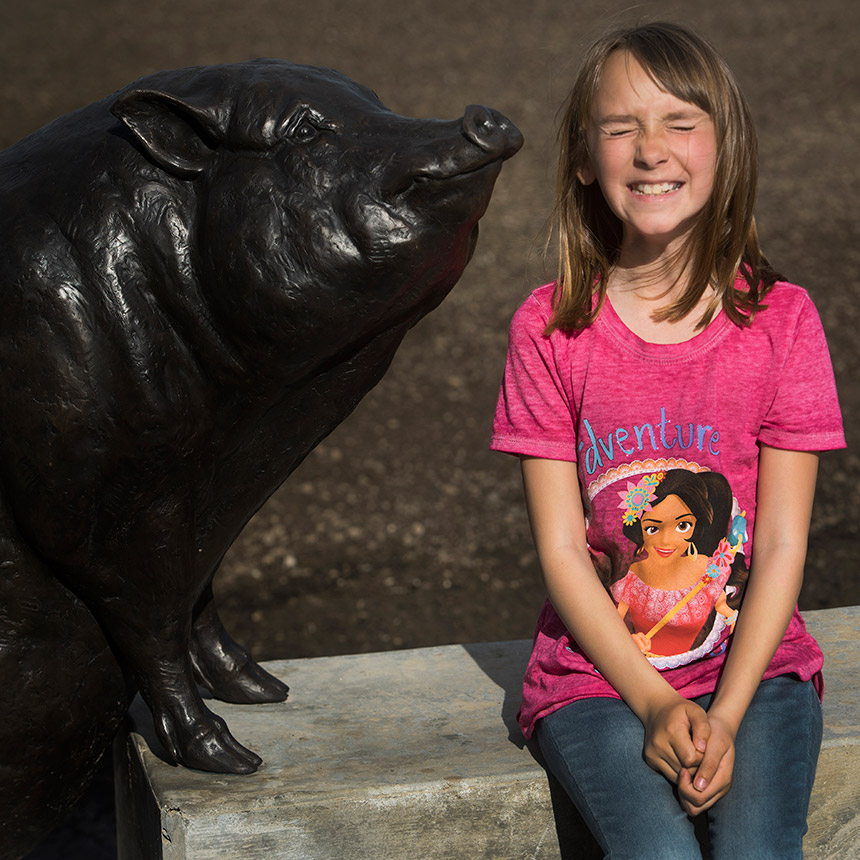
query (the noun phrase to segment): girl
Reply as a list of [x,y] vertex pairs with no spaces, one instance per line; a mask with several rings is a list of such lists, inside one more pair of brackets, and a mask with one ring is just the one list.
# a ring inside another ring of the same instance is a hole
[[[652,24],[611,33],[591,46],[570,94],[563,123],[555,218],[559,236],[559,279],[533,292],[514,317],[491,447],[520,456],[529,517],[549,597],[538,621],[519,719],[526,737],[535,733],[546,762],[576,804],[609,858],[700,858],[690,816],[707,811],[712,858],[799,858],[821,734],[821,653],[796,611],[817,469],[817,451],[845,446],[828,350],[816,311],[804,290],[780,280],[759,249],[753,215],[756,181],[756,141],[747,105],[731,73],[709,44],[677,24]],[[724,572],[742,550],[751,568],[737,624],[723,624],[715,641],[668,668],[641,650],[608,590],[636,564],[655,589],[691,591],[686,562],[667,573],[633,559],[625,528],[648,519],[691,523],[692,509],[658,503],[656,485],[674,470],[722,474],[744,515],[733,519],[712,570]]]

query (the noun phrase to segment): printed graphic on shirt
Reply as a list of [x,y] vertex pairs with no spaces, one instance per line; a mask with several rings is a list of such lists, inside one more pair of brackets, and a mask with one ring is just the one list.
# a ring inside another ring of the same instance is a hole
[[694,463],[674,458],[633,463],[611,470],[589,486],[590,512],[617,518],[615,549],[607,586],[636,643],[656,668],[673,668],[723,651],[734,626],[748,573],[744,550],[748,539],[745,512],[739,505],[725,476]]
[[706,451],[715,456],[719,456],[720,432],[709,423],[675,423],[668,417],[666,407],[660,407],[660,422],[644,422],[614,429],[603,436],[597,434],[587,418],[582,422],[586,437],[581,439],[577,447],[577,457],[582,463],[588,476],[594,475],[595,471],[619,457],[645,451],[669,451],[677,446],[681,451],[688,449]]

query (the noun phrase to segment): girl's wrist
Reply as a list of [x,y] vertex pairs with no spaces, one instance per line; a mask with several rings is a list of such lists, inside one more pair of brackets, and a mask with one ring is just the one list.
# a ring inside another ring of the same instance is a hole
[[648,693],[635,703],[627,702],[628,705],[634,712],[641,722],[645,725],[654,720],[659,713],[675,705],[684,698],[665,681],[665,687],[661,686]]
[[732,734],[732,736],[736,736],[746,710],[738,705],[722,702],[715,698],[707,712],[709,719],[718,719]]

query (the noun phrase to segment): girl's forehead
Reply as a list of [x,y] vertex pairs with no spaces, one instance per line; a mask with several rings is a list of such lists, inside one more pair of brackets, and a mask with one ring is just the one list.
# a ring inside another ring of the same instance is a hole
[[596,94],[600,97],[604,97],[634,93],[643,95],[660,89],[652,74],[642,66],[638,59],[627,51],[619,50],[613,52],[606,58],[600,73]]
[[699,107],[672,94],[628,51],[619,50],[610,54],[605,61],[595,93],[592,106],[592,114],[598,118],[606,114],[624,116],[644,111],[651,111],[676,114],[696,114],[705,113]]
[[701,113],[701,109],[690,102],[684,101],[671,93],[628,51],[615,51],[606,58],[595,93],[592,112],[600,113],[613,112],[617,108],[652,108]]

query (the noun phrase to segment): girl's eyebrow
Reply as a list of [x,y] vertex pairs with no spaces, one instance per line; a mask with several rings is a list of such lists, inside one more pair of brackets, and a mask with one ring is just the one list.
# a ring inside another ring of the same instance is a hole
[[664,116],[663,119],[669,121],[694,119],[699,118],[703,115],[707,117],[707,113],[696,107],[690,107],[692,109],[672,112]]
[[[660,119],[664,121],[692,120],[707,116],[706,112],[692,105],[689,110],[674,111],[664,115]],[[598,125],[638,123],[640,119],[635,116],[629,115],[612,114],[598,118]]]
[[631,115],[609,115],[604,117],[599,117],[599,124],[630,123],[638,122],[637,118]]

